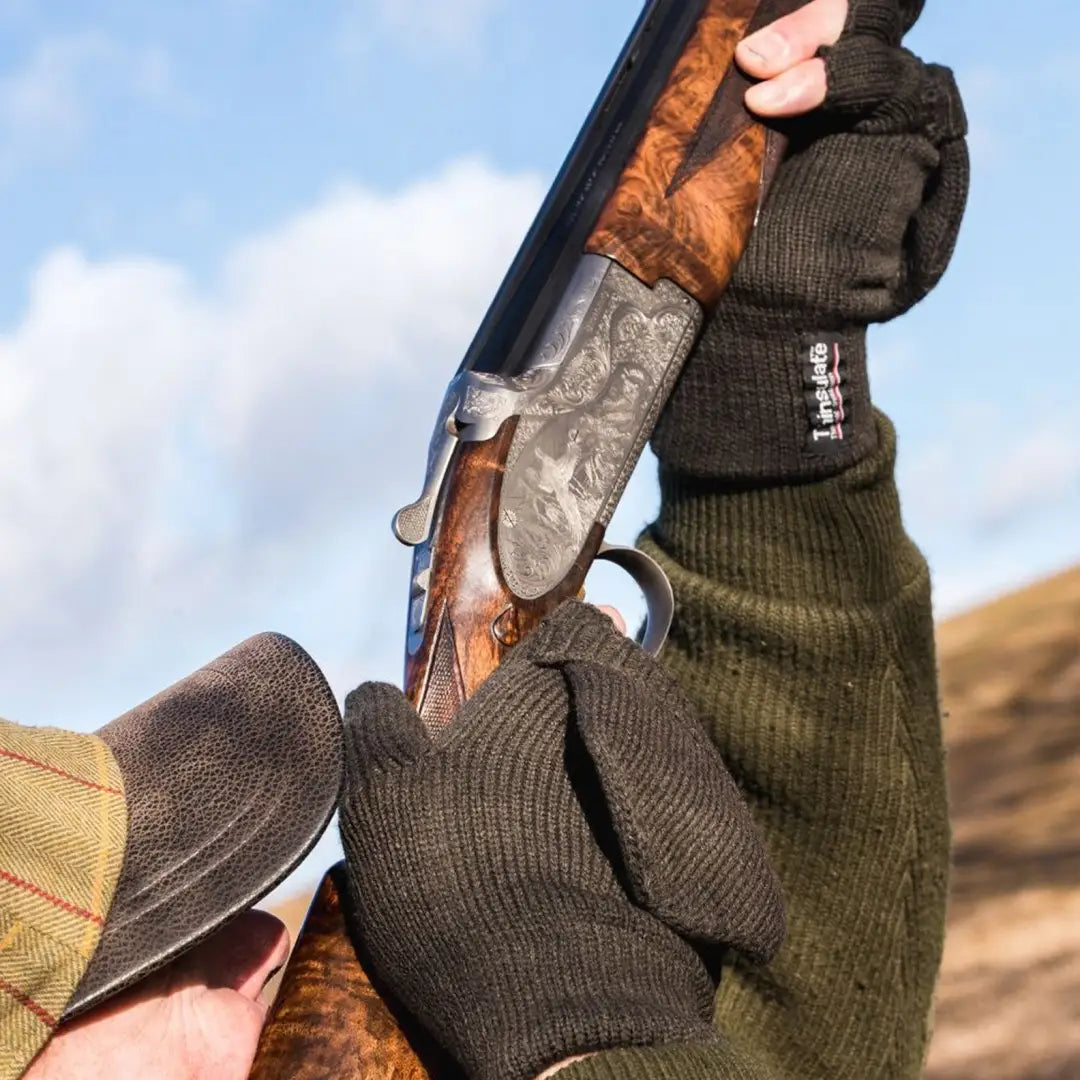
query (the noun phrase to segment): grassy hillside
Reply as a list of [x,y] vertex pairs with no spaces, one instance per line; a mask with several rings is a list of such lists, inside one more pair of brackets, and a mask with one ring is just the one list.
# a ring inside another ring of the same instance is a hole
[[1077,1080],[1080,1076],[1080,572],[1079,568],[942,625],[939,640],[955,840],[953,899],[928,1080]]

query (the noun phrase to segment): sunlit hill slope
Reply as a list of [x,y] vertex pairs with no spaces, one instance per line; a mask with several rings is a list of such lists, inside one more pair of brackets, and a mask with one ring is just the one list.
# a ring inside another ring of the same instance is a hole
[[942,625],[939,640],[955,839],[953,899],[928,1080],[1080,1080],[1080,572],[1078,568]]

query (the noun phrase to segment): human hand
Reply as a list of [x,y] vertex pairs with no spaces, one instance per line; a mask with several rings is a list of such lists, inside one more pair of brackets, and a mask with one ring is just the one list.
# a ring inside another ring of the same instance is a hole
[[247,1080],[267,1010],[259,997],[269,976],[286,960],[289,944],[288,933],[281,921],[265,912],[249,911],[171,965],[115,998],[61,1027],[24,1074],[23,1080],[87,1080],[87,1076],[112,1080]]
[[340,818],[357,930],[377,974],[404,1006],[476,1080],[529,1080],[553,1064],[586,1052],[621,1045],[710,1038],[715,971],[706,968],[697,949],[711,944],[764,959],[778,947],[784,929],[778,886],[745,805],[690,705],[666,674],[595,609],[568,603],[523,642],[463,708],[447,732],[433,741],[398,689],[369,683],[350,695],[346,705],[347,771]]
[[761,81],[748,90],[745,98],[748,108],[762,117],[772,118],[793,117],[810,112],[824,104],[827,92],[826,62],[816,54],[820,48],[836,43],[843,31],[848,13],[848,0],[812,0],[804,6],[744,39],[736,49],[736,61],[745,72]]
[[951,71],[915,58],[899,44],[921,8],[921,0],[815,0],[740,44],[736,58],[749,74],[766,79],[746,92],[747,106],[774,120],[788,137],[789,146],[737,271],[689,360],[654,433],[653,446],[663,465],[682,473],[741,485],[795,482],[837,474],[877,447],[877,427],[870,401],[865,349],[867,326],[901,316],[936,285],[951,259],[966,201],[969,174],[964,109]]

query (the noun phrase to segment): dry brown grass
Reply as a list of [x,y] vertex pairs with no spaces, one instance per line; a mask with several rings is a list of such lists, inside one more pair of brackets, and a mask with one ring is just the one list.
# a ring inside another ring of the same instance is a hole
[[[938,633],[955,839],[955,869],[947,945],[927,1080],[1080,1080],[1080,567],[943,624]],[[309,902],[304,895],[276,909],[295,934]]]
[[928,1080],[1078,1080],[1080,1076],[1080,570],[1076,569],[942,625],[939,640],[955,840],[953,897]]

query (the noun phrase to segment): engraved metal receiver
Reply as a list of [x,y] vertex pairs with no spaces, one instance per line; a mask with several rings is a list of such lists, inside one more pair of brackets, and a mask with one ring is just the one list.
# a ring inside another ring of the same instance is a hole
[[748,82],[731,59],[740,36],[800,5],[798,0],[654,0],[648,5],[444,398],[431,444],[423,491],[393,522],[397,539],[415,548],[409,599],[404,689],[431,733],[439,733],[514,645],[565,599],[580,595],[588,568],[596,558],[616,558],[643,589],[650,610],[643,644],[654,653],[662,646],[674,612],[670,588],[659,566],[642,554],[614,553],[604,544],[605,531],[639,457],[710,310],[723,291],[761,206],[768,181],[779,157],[778,141],[747,113],[742,101]]
[[[667,280],[650,289],[608,258],[586,254],[519,374],[508,376],[463,370],[450,382],[433,438],[423,495],[393,519],[397,539],[416,548],[409,608],[408,653],[414,656],[421,646],[430,600],[432,537],[436,512],[457,443],[491,441],[512,417],[517,421],[506,459],[495,519],[498,566],[507,589],[518,602],[537,601],[555,592],[584,552],[595,528],[606,528],[670,390],[698,334],[704,314],[699,303]],[[616,562],[635,577],[650,606],[644,644],[653,653],[661,648],[673,615],[672,593],[661,568],[645,554],[603,546],[592,556]]]

